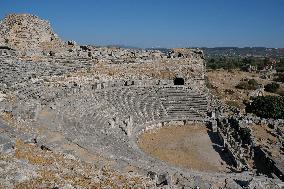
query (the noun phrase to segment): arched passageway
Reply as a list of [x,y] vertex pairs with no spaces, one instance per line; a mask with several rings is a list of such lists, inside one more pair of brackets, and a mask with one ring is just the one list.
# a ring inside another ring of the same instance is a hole
[[174,85],[184,85],[185,83],[184,79],[182,78],[175,78],[174,81]]

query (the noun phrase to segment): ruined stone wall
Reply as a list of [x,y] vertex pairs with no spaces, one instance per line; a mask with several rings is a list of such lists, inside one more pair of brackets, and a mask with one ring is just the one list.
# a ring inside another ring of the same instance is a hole
[[10,14],[5,17],[0,23],[0,44],[8,46],[19,51],[22,55],[29,56],[38,55],[42,55],[44,51],[54,50],[57,48],[61,48],[64,44],[52,30],[49,22],[38,18],[39,17],[27,14]]

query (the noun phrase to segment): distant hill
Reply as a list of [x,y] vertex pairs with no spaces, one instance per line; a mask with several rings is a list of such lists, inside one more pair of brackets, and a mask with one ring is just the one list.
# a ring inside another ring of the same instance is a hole
[[263,57],[280,58],[284,57],[284,48],[276,48],[256,47],[246,47],[242,48],[234,47],[217,47],[215,48],[200,48],[203,50],[206,57],[220,56],[233,57]]
[[[201,49],[204,51],[205,57],[214,57],[218,56],[233,57],[262,57],[279,58],[283,58],[284,56],[284,48],[276,48],[256,47],[246,47],[242,48],[234,47],[218,47],[210,48],[202,47]],[[163,52],[167,52],[171,50],[167,48],[149,48],[152,50],[159,50]],[[198,47],[193,47],[196,48]]]

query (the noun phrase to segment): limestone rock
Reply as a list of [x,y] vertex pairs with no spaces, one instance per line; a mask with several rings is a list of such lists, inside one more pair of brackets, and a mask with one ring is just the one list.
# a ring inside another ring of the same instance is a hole
[[48,51],[57,49],[62,48],[64,44],[53,31],[48,21],[43,20],[36,16],[31,15],[27,14],[10,14],[5,17],[0,23],[0,45],[6,45],[21,52],[21,55],[29,56],[42,55],[44,51]]

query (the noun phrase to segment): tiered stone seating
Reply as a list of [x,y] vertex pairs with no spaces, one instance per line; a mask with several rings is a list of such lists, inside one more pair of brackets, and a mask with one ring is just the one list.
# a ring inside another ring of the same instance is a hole
[[195,119],[202,119],[202,117],[206,111],[207,109],[207,105],[206,96],[198,94],[195,92],[187,89],[177,88],[176,88],[172,87],[174,88],[169,88],[161,89],[161,93],[162,95],[160,97],[163,104],[167,111],[168,115],[172,117],[174,120],[175,116],[177,118],[185,118],[185,119],[189,117]]
[[174,120],[202,120],[206,110],[206,104],[207,104],[205,95],[201,96],[187,87],[179,87],[173,86],[169,87],[157,86],[140,87],[134,86],[128,87],[121,87],[98,90],[90,94],[78,94],[72,97],[64,99],[59,101],[57,107],[58,114],[64,115],[65,119],[69,119],[68,124],[63,123],[70,132],[74,134],[85,134],[87,130],[91,132],[110,134],[114,134],[122,130],[117,125],[111,126],[110,123],[118,120],[123,122],[130,117],[132,117],[134,129],[139,128],[143,128],[146,123],[148,124]]
[[[132,162],[149,162],[149,157],[138,149],[133,142],[136,135],[148,125],[175,120],[202,120],[206,111],[207,100],[205,95],[202,95],[186,86],[181,87],[177,86],[147,86],[141,87],[133,85],[134,86],[128,86],[107,88],[100,90],[86,91],[81,93],[77,93],[66,98],[57,99],[55,106],[55,110],[58,118],[57,122],[60,128],[65,134],[67,138],[89,149],[103,154],[109,156],[119,157]],[[131,133],[127,133],[125,129],[126,125],[126,121],[131,117],[133,121]]]

